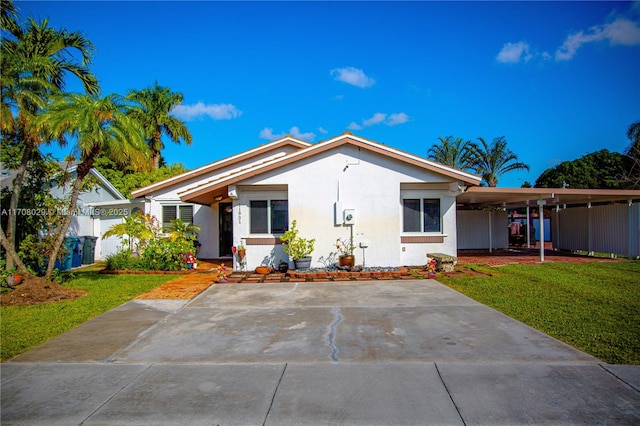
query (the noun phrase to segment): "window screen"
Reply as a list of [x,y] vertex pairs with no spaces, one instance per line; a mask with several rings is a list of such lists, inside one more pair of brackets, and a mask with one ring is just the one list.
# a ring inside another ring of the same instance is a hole
[[250,202],[250,232],[254,234],[264,233],[265,234],[269,232],[268,227],[268,213],[267,208],[268,204],[266,200],[254,200]]

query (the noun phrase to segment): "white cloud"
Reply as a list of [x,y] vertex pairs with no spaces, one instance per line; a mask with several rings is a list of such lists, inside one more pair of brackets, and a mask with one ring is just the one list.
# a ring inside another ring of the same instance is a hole
[[386,115],[385,113],[381,113],[377,112],[370,118],[362,121],[364,122],[361,124],[365,127],[373,126],[382,122],[385,121]]
[[402,112],[400,113],[394,113],[390,114],[387,120],[386,124],[389,126],[393,126],[401,124],[403,124],[409,121],[409,117],[406,113]]
[[291,128],[289,133],[295,138],[304,140],[310,142],[314,140],[316,136],[313,132],[301,132],[297,126],[295,126]]
[[528,43],[521,41],[517,43],[505,43],[496,58],[498,62],[505,63],[517,63],[521,61],[528,62],[533,56],[529,51],[529,47]]
[[559,61],[572,59],[575,55],[578,49],[585,44],[600,41],[607,41],[612,45],[624,45],[631,46],[640,44],[640,28],[638,23],[625,18],[617,18],[614,22],[594,26],[585,32],[581,31],[569,35],[555,53],[555,59]]
[[410,117],[404,112],[388,114],[379,112],[377,112],[370,118],[362,120],[361,124],[354,122],[352,122],[346,127],[350,130],[361,130],[361,129],[379,124],[384,124],[388,126],[393,126],[405,123],[410,121]]
[[265,128],[260,131],[259,136],[260,138],[270,140],[275,140],[283,138],[288,134],[295,138],[311,142],[315,139],[316,135],[312,132],[301,132],[298,126],[293,126],[288,133],[280,132],[282,133],[273,133],[273,128]]
[[207,116],[215,120],[224,120],[236,118],[240,116],[243,113],[232,104],[204,104],[202,101],[191,105],[178,105],[170,112],[178,118],[188,121]]
[[274,140],[279,139],[284,137],[285,135],[284,133],[280,134],[274,134],[272,128],[265,128],[260,131],[259,136],[259,137],[263,139]]
[[328,132],[327,130],[322,127],[318,127],[318,131],[323,134],[327,134]]
[[375,80],[369,77],[365,74],[363,70],[357,68],[351,67],[347,67],[343,68],[339,68],[331,70],[330,74],[335,77],[333,79],[362,88],[370,87],[375,84]]

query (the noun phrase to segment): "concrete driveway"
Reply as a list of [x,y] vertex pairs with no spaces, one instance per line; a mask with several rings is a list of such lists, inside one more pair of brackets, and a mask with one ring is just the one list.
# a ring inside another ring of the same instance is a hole
[[640,424],[640,366],[611,366],[470,299],[432,280],[343,283],[301,283],[214,285],[192,301],[131,301],[1,366],[1,422],[5,424],[163,424],[251,425],[270,424],[465,425],[478,424]]

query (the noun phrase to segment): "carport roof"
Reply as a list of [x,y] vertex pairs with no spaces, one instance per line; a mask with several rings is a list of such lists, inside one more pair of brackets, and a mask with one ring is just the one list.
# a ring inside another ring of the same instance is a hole
[[475,186],[468,189],[457,197],[458,204],[470,206],[486,206],[495,205],[512,208],[530,206],[536,206],[539,200],[544,200],[546,205],[569,205],[606,202],[625,202],[631,200],[640,200],[640,190],[615,190],[593,189],[547,188],[507,188],[483,187]]

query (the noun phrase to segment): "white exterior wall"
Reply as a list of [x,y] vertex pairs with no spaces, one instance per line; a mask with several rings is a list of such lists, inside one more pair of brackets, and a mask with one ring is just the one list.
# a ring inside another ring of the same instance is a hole
[[185,203],[180,200],[179,192],[203,182],[216,179],[221,176],[230,174],[251,166],[277,157],[296,150],[292,147],[282,147],[277,150],[270,151],[258,157],[253,157],[249,160],[239,162],[231,167],[221,168],[212,173],[198,176],[167,188],[161,189],[150,194],[152,201],[145,202],[145,214],[150,214],[162,221],[162,206],[176,205],[193,205],[194,223],[201,227],[198,239],[201,245],[199,258],[215,258],[219,256],[219,228],[218,219],[219,215],[217,202],[209,206],[197,204]]
[[[234,200],[234,244],[237,245],[250,235],[248,201],[255,189],[248,190],[246,185],[281,185],[285,187],[289,203],[289,223],[296,219],[302,238],[316,238],[312,267],[322,267],[320,259],[336,253],[335,242],[337,238],[349,238],[350,226],[336,225],[334,221],[334,204],[339,201],[344,209],[355,209],[354,240],[357,246],[364,239],[370,244],[365,252],[366,266],[391,266],[424,264],[426,252],[440,252],[456,256],[456,230],[455,197],[446,189],[430,190],[413,188],[427,198],[440,198],[444,240],[443,244],[401,244],[402,226],[402,204],[401,185],[406,184],[422,184],[426,182],[435,182],[445,189],[448,182],[443,176],[349,145],[342,145],[335,149],[292,164],[284,167],[277,172],[269,172],[238,184],[239,199]],[[273,246],[247,246],[247,269],[253,269],[269,254]],[[363,250],[355,248],[356,264],[363,264]],[[276,261],[280,259],[281,247],[276,247]]]
[[117,253],[121,248],[121,242],[120,238],[113,236],[102,240],[102,236],[112,226],[123,222],[121,213],[126,213],[131,214],[134,208],[143,209],[143,202],[135,203],[131,203],[127,201],[120,204],[116,202],[107,206],[96,205],[91,208],[95,214],[92,220],[93,229],[91,233],[81,235],[91,235],[97,237],[95,251],[95,260],[105,260],[107,256]]
[[508,248],[508,213],[504,211],[474,210],[462,210],[457,212],[457,241],[459,250],[466,249],[501,249]]
[[[84,191],[79,194],[77,202],[77,208],[66,235],[81,237],[86,236],[94,236],[98,238],[95,249],[95,260],[103,259],[110,254],[117,252],[119,248],[119,239],[113,237],[101,241],[101,237],[111,225],[122,221],[120,214],[131,210],[132,206],[129,201],[120,199],[121,194],[116,194],[99,182],[97,186],[89,191]],[[53,196],[59,198],[64,198],[70,195],[72,182],[61,187],[54,187],[50,191]]]

